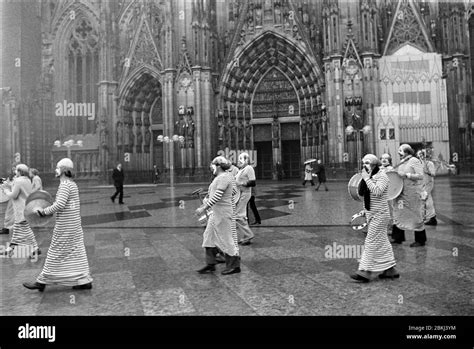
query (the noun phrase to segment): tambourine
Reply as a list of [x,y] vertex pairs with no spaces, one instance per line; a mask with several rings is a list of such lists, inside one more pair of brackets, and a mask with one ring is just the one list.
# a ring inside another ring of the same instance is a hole
[[365,214],[365,211],[360,211],[359,213],[355,214],[351,217],[351,226],[353,230],[359,231],[363,229],[367,226],[367,222]]

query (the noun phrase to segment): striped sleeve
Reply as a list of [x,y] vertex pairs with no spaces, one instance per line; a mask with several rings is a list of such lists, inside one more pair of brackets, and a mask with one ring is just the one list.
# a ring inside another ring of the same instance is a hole
[[70,193],[71,189],[69,185],[65,184],[61,184],[58,189],[55,202],[51,206],[47,207],[44,211],[46,215],[51,215],[55,213],[64,209],[67,203]]
[[220,200],[221,200],[223,193],[224,193],[223,190],[219,189],[217,189],[213,196],[208,200],[207,205],[208,207],[212,207],[214,205]]
[[382,196],[385,190],[387,190],[389,184],[389,180],[387,176],[385,175],[380,175],[382,176],[377,176],[377,178],[373,178],[369,179],[366,180],[367,186],[372,194],[378,197]]

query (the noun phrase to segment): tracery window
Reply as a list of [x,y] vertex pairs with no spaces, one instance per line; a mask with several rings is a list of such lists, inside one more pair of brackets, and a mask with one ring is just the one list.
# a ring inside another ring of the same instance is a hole
[[[97,85],[99,78],[99,54],[98,35],[90,23],[85,17],[81,19],[77,19],[77,23],[71,32],[67,48],[68,80],[66,96],[68,103],[82,104],[87,103],[86,107],[89,112],[88,115],[77,115],[65,118],[65,129],[67,134],[87,134],[96,132],[97,112],[98,87]],[[89,113],[94,109],[93,114]],[[82,110],[84,108],[75,108]]]

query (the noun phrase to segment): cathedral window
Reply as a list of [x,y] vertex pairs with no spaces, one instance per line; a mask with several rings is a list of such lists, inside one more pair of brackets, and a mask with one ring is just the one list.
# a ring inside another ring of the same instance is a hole
[[[99,57],[98,36],[88,20],[84,18],[79,20],[71,32],[67,48],[67,56],[69,88],[66,95],[68,103],[86,103],[94,108],[96,113],[98,90],[97,84],[99,75]],[[65,118],[65,131],[69,134],[80,134],[95,133],[96,121],[90,117],[81,115],[76,115],[72,117]]]

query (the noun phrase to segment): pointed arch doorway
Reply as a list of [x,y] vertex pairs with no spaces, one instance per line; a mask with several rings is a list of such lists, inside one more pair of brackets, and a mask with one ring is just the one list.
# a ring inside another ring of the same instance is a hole
[[279,161],[284,169],[286,178],[295,178],[301,176],[302,162],[307,158],[322,155],[328,145],[317,142],[318,126],[317,120],[321,120],[322,111],[322,92],[324,78],[315,60],[296,42],[290,38],[273,31],[267,31],[256,38],[246,46],[237,49],[222,78],[220,108],[218,123],[219,127],[219,149],[257,150],[257,159],[256,174],[259,179],[276,179],[276,165]]
[[164,157],[163,145],[155,140],[163,131],[162,90],[158,73],[151,69],[143,67],[135,72],[128,80],[121,94],[119,108],[118,118],[114,126],[115,134],[114,140],[116,152],[113,161],[123,163],[130,177],[137,181],[150,181],[153,177],[153,166],[157,165],[161,172],[163,171]]

